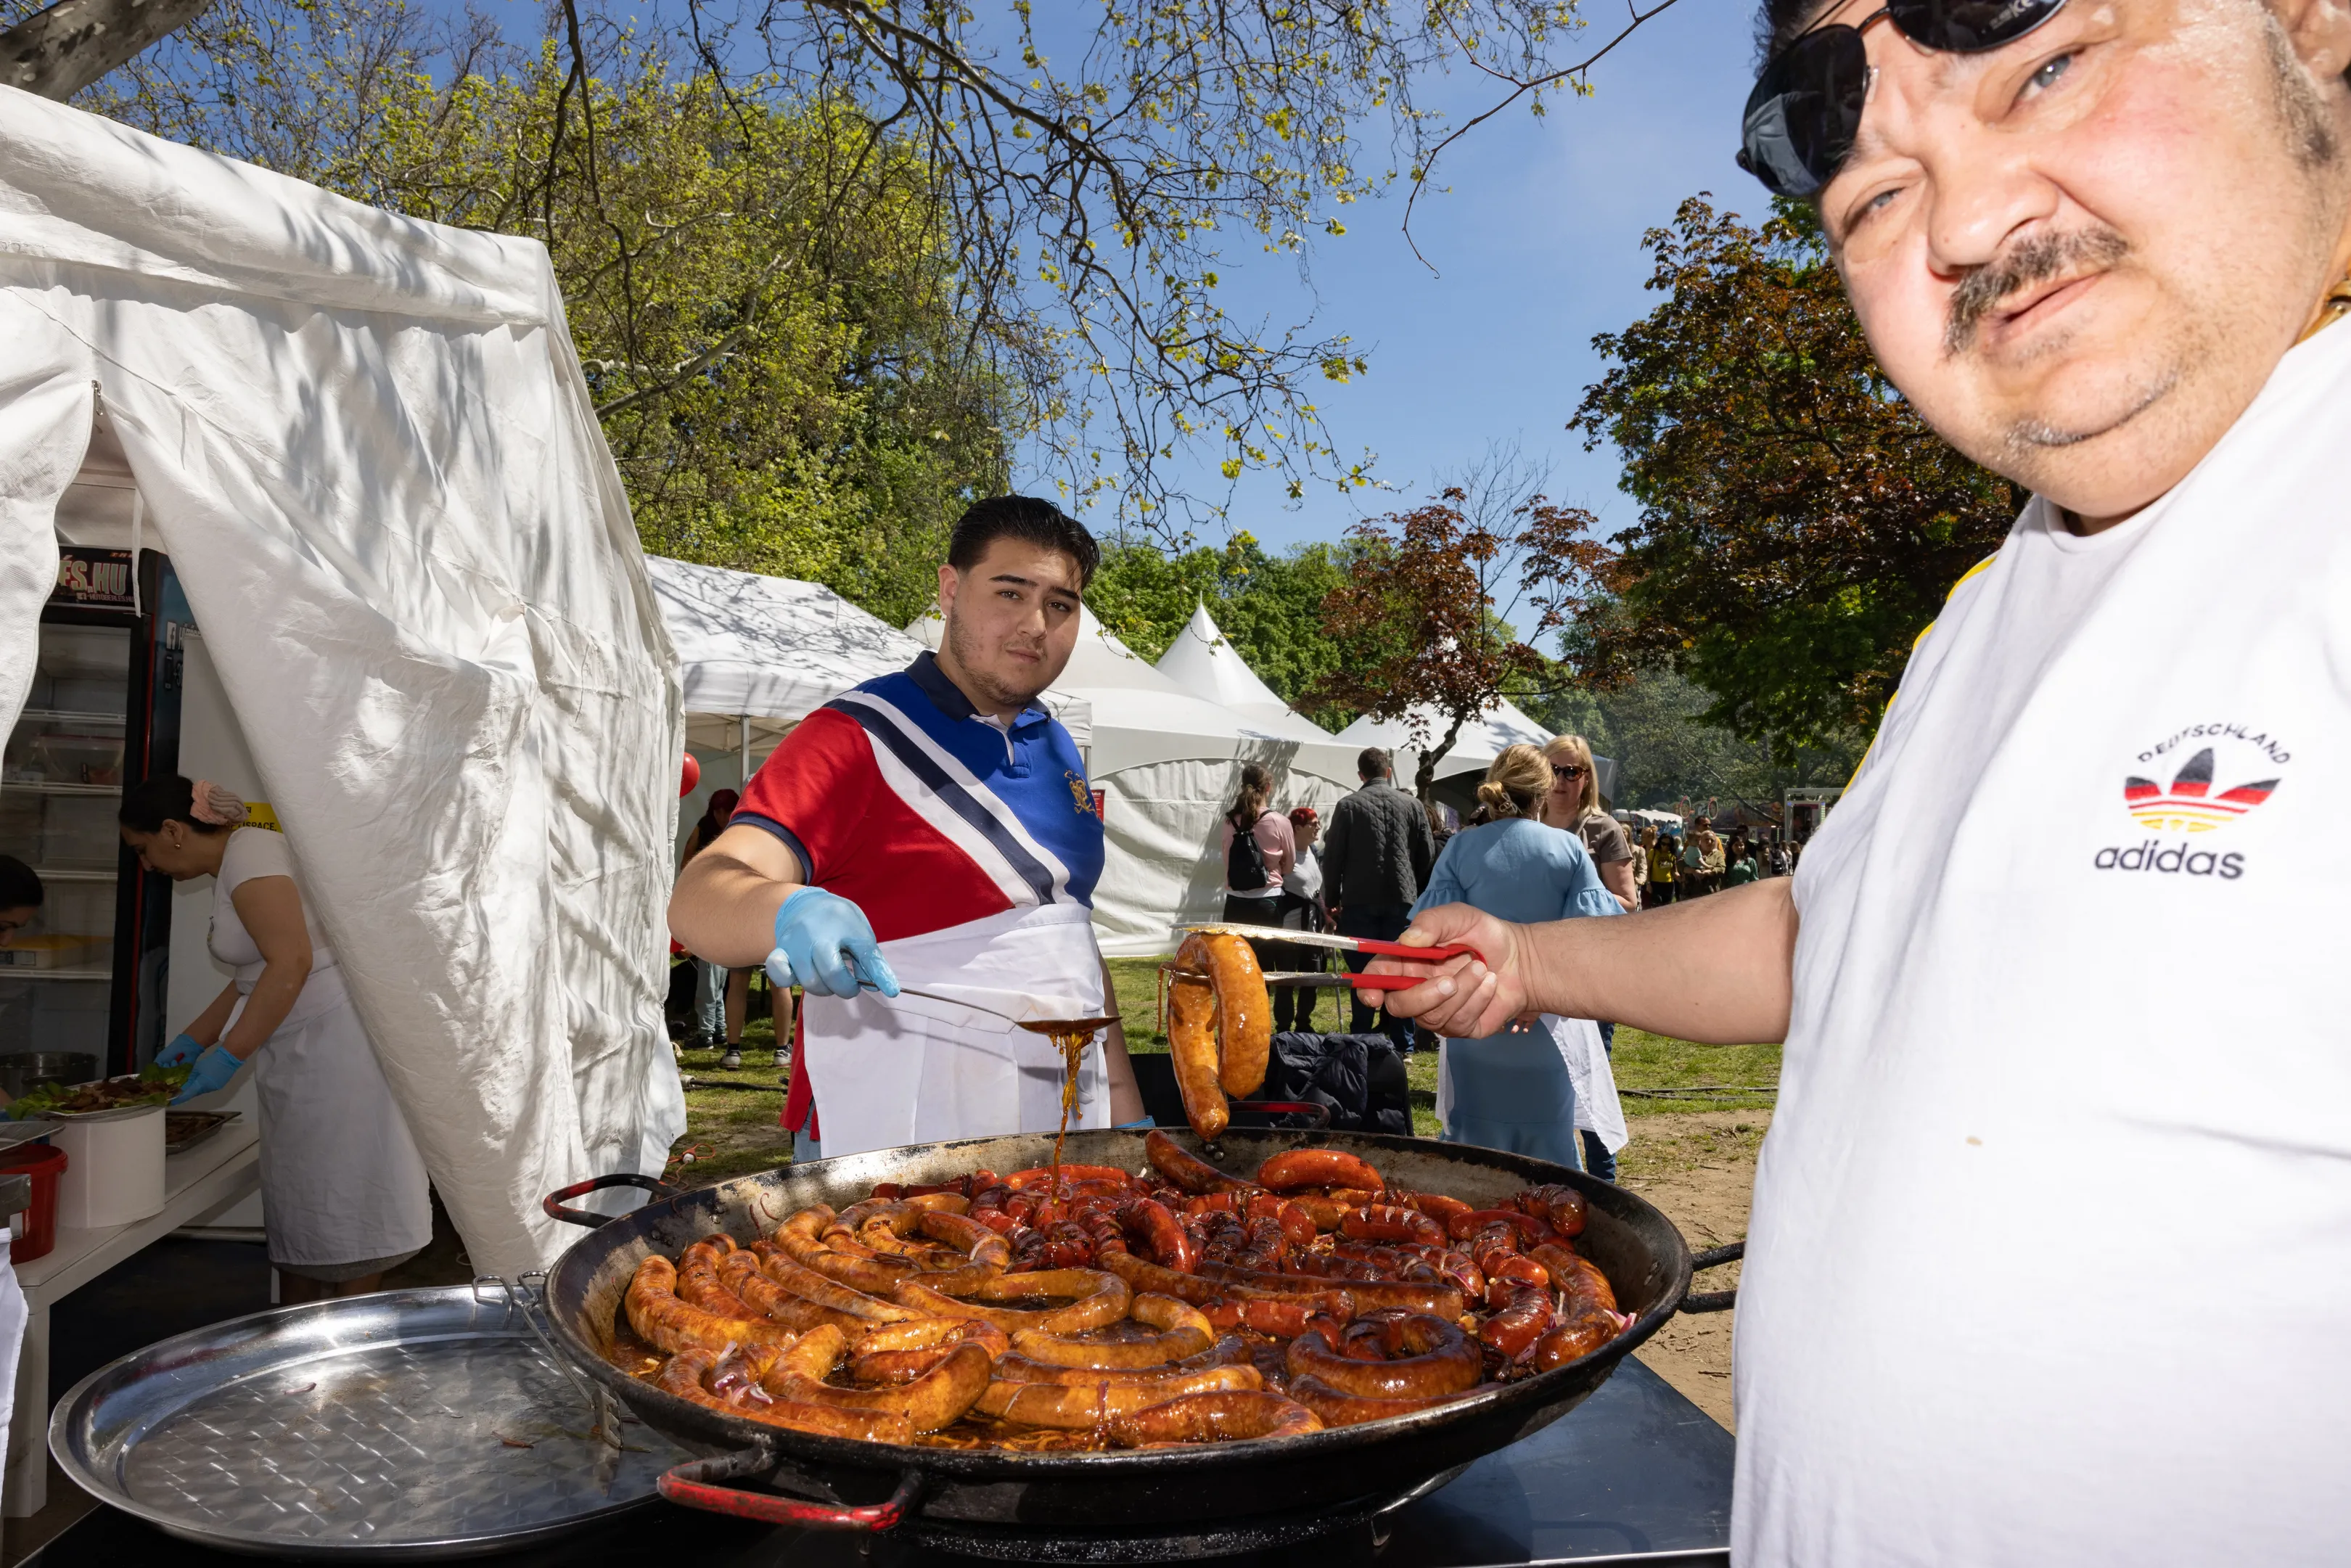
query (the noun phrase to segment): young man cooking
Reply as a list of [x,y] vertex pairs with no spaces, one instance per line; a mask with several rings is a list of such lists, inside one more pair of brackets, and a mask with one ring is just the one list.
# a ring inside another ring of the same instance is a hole
[[1607,1018],[1704,1041],[1786,1040],[1779,1108],[1761,1155],[1737,1323],[1735,1561],[1749,1565],[2339,1563],[2351,1535],[2351,1040],[2337,979],[2351,915],[2351,851],[2334,823],[2351,770],[2351,0],[1773,1],[1768,65],[1747,113],[1744,162],[1780,193],[1813,199],[1876,359],[1925,418],[1960,450],[2035,492],[2000,551],[1965,578],[1913,654],[1871,751],[1790,878],[1625,919],[1514,928],[1458,906],[1424,915],[1406,941],[1468,941],[1481,953],[1390,1002],[1448,1035],[1479,1036],[1528,1013]]
[[[1059,1125],[1064,1067],[1056,1046],[1007,1019],[1080,1018],[1109,1012],[1110,983],[1090,925],[1091,896],[1103,862],[1103,831],[1073,741],[1035,701],[1065,667],[1079,634],[1081,595],[1100,557],[1090,533],[1046,500],[1002,497],[975,504],[958,522],[937,581],[945,628],[939,652],[845,694],[799,725],[754,776],[728,827],[682,871],[670,907],[671,931],[690,952],[722,966],[764,963],[778,986],[801,985],[808,995],[785,1116],[800,1158],[962,1137],[1051,1130]],[[1075,1126],[1101,1127],[1144,1117],[1117,1024],[1084,1055]]]

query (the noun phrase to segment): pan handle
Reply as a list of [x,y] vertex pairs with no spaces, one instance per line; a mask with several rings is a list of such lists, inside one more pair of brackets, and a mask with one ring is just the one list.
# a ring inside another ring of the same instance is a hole
[[1269,1114],[1303,1113],[1313,1117],[1311,1130],[1325,1129],[1332,1124],[1331,1107],[1314,1103],[1278,1101],[1241,1100],[1229,1102],[1230,1109]]
[[[1736,1291],[1734,1288],[1727,1291],[1691,1293],[1686,1296],[1678,1307],[1681,1312],[1702,1313],[1731,1310],[1735,1305]],[[1694,1272],[1743,1260],[1745,1244],[1742,1240],[1724,1246],[1702,1250],[1692,1259]]]
[[925,1487],[925,1474],[918,1469],[904,1470],[892,1497],[883,1503],[858,1506],[819,1503],[723,1484],[731,1480],[770,1473],[778,1463],[774,1448],[763,1443],[715,1458],[680,1464],[661,1476],[657,1491],[666,1500],[683,1506],[771,1525],[852,1531],[877,1533],[894,1529],[919,1500]]
[[542,1203],[543,1211],[553,1218],[589,1228],[601,1227],[614,1217],[566,1206],[563,1200],[579,1197],[591,1192],[620,1186],[632,1186],[643,1189],[658,1198],[675,1196],[679,1190],[653,1177],[633,1173],[617,1173],[599,1176],[561,1188],[547,1197]]

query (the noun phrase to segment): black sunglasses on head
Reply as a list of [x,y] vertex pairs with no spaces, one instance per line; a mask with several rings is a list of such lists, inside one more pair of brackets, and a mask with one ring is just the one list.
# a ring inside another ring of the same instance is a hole
[[1808,199],[1828,184],[1852,149],[1875,74],[1866,56],[1864,32],[1883,17],[1919,47],[1940,52],[1968,54],[1994,50],[2026,36],[2061,10],[2066,0],[1892,0],[1856,25],[1833,24],[1804,32],[1770,59],[1746,105],[1738,163],[1777,195]]

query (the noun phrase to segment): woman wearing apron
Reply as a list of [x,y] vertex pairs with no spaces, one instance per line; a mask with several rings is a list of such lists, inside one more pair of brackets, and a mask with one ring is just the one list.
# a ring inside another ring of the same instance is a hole
[[260,1115],[260,1166],[270,1263],[281,1275],[281,1299],[287,1304],[378,1290],[383,1271],[421,1252],[432,1234],[425,1168],[298,881],[289,845],[277,831],[244,825],[245,806],[226,789],[167,775],[126,790],[120,816],[122,836],[146,867],[178,882],[211,874],[216,882],[208,947],[235,974],[232,983],[156,1059],[162,1065],[193,1064],[177,1103],[222,1089],[252,1060]]
[[[1579,837],[1536,821],[1552,784],[1554,770],[1538,749],[1523,744],[1508,747],[1490,767],[1479,792],[1484,821],[1449,839],[1412,915],[1446,904],[1466,904],[1506,920],[1555,920],[1581,915],[1616,915],[1623,907],[1604,883]],[[1527,1155],[1564,1166],[1578,1166],[1575,1092],[1558,1034],[1566,1030],[1593,1030],[1591,1021],[1545,1017],[1530,1027],[1473,1040],[1447,1038],[1440,1048],[1437,1111],[1445,1140]]]

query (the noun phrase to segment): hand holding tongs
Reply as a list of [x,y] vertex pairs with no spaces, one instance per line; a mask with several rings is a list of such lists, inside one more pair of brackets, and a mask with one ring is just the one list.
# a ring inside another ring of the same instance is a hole
[[[1417,946],[1393,941],[1231,923],[1207,923],[1183,927],[1186,932],[1234,935],[1252,940],[1321,947],[1434,965],[1464,955],[1484,962],[1482,954],[1466,944]],[[1354,988],[1374,991],[1403,990],[1426,982],[1428,975],[1361,973],[1347,976],[1347,983]]]

